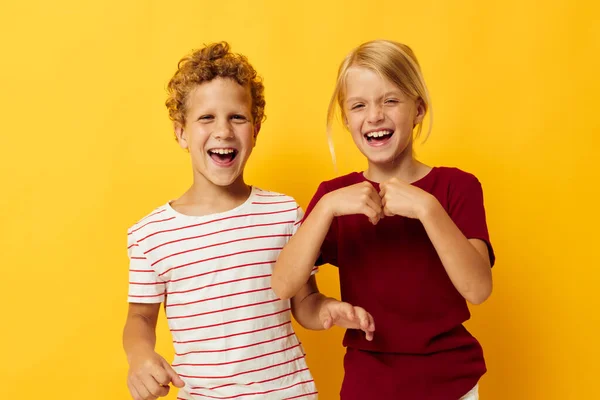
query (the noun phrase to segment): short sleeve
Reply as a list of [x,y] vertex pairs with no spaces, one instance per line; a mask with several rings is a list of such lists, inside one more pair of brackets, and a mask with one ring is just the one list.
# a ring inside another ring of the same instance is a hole
[[[319,258],[316,260],[315,265],[329,264],[337,266],[337,230],[338,221],[335,217],[326,236],[322,245]],[[315,194],[311,200],[307,208],[306,213],[304,218],[306,219],[324,195],[328,193],[329,191],[326,186],[326,182],[322,182],[319,186]]]
[[479,239],[485,242],[488,248],[491,266],[495,264],[495,255],[491,243],[487,226],[483,195],[482,185],[474,175],[466,174],[450,186],[449,201],[449,215],[453,221],[465,236],[469,239]]
[[150,264],[138,243],[129,235],[128,245],[129,267],[129,279],[128,302],[133,303],[160,303],[164,301],[165,297],[166,287],[165,282],[160,280],[154,268]]

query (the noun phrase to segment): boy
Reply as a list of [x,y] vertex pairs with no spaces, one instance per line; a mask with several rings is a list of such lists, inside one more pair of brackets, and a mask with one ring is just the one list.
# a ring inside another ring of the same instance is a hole
[[[291,301],[279,299],[271,289],[271,271],[280,251],[301,223],[303,212],[292,198],[246,185],[243,176],[244,168],[254,146],[264,115],[264,86],[245,56],[230,53],[228,43],[217,43],[205,47],[182,59],[168,86],[169,97],[166,103],[179,145],[190,153],[194,183],[181,197],[160,207],[132,227],[128,233],[128,249],[130,261],[129,311],[122,339],[129,363],[128,386],[133,399],[154,399],[168,395],[170,383],[180,389],[178,399],[224,398],[318,398],[315,384],[305,362],[304,353],[291,325],[291,311],[300,324],[310,329],[327,329],[334,323],[344,327],[362,329],[372,336],[372,322],[365,310],[319,295],[313,276]],[[172,366],[154,351],[156,324],[160,306],[163,302],[176,353]]]

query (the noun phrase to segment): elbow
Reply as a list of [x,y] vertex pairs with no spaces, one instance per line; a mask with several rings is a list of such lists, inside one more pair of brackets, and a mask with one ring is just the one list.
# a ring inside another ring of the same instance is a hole
[[490,296],[492,292],[492,288],[491,284],[484,287],[479,288],[479,290],[470,292],[464,295],[465,299],[470,303],[474,305],[479,305],[485,302]]
[[292,298],[295,294],[290,290],[289,286],[275,275],[273,275],[271,279],[271,287],[273,291],[278,298],[282,300],[287,300]]

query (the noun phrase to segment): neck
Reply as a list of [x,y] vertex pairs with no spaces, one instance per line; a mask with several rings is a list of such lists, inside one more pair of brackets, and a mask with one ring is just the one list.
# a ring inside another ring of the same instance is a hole
[[411,183],[423,177],[429,172],[431,168],[420,162],[413,157],[412,146],[409,146],[401,155],[392,161],[387,163],[374,163],[369,161],[367,170],[364,172],[364,176],[369,180],[380,183],[395,177],[405,182]]
[[244,181],[242,174],[231,185],[225,186],[218,186],[209,181],[201,175],[199,176],[194,176],[194,180],[192,186],[175,202],[178,204],[185,204],[193,214],[205,214],[223,212],[234,208],[240,205],[246,201],[250,195],[251,189]]

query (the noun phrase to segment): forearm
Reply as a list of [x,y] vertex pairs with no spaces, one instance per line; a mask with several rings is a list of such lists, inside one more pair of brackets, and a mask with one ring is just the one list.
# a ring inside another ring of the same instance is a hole
[[292,313],[297,322],[306,329],[315,330],[321,330],[325,329],[322,322],[319,317],[321,308],[328,302],[337,300],[328,297],[317,291],[309,294],[302,299],[292,298]]
[[481,254],[475,247],[463,234],[437,200],[433,199],[431,203],[421,214],[420,219],[429,237],[437,252],[450,279],[457,290],[465,299],[474,304],[480,304],[488,298],[492,290],[492,278],[489,258]]
[[286,245],[279,255],[273,270],[272,279],[272,288],[280,299],[287,299],[292,297],[299,291],[309,278],[312,270],[319,255],[320,249],[332,223],[333,218],[326,208],[322,201],[320,201]]
[[136,354],[147,351],[154,351],[156,342],[155,323],[146,317],[141,315],[129,315],[123,333],[123,346],[128,359],[129,361]]

